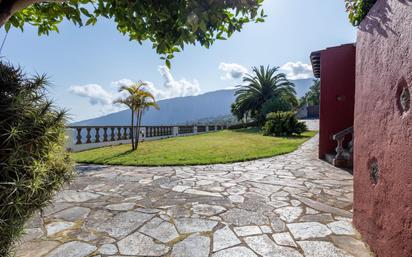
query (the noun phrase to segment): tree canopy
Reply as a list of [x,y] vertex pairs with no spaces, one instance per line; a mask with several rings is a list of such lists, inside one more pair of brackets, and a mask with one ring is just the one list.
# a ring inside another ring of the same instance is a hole
[[261,125],[262,125],[266,118],[266,114],[275,111],[288,111],[299,104],[298,103],[294,87],[295,85],[287,79],[285,74],[281,73],[278,73],[279,67],[268,67],[260,66],[259,68],[255,67],[253,69],[253,75],[247,74],[243,79],[244,84],[237,86],[239,90],[235,91],[236,99],[231,108],[232,113],[240,120],[249,114]]
[[141,43],[147,40],[151,41],[158,54],[162,54],[166,64],[170,65],[169,59],[173,58],[173,53],[183,50],[185,45],[198,43],[207,48],[216,40],[223,40],[229,37],[235,32],[241,30],[244,24],[251,22],[263,22],[265,15],[261,7],[263,0],[179,0],[171,1],[149,0],[37,0],[0,0],[0,26],[4,26],[7,31],[12,27],[23,29],[26,23],[37,27],[39,35],[48,35],[51,31],[59,32],[58,25],[64,20],[68,20],[78,26],[94,25],[101,18],[106,18],[114,21],[119,32],[129,37],[129,39]]
[[306,104],[309,105],[319,105],[320,103],[320,80],[316,79],[313,80],[313,84],[309,89],[309,90],[300,100],[300,106],[302,106]]

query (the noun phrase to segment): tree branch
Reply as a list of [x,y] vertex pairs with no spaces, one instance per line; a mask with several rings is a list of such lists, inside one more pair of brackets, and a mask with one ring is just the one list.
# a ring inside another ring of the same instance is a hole
[[9,19],[9,18],[17,12],[31,5],[36,3],[47,2],[64,2],[69,0],[0,0],[0,27],[4,26],[4,25]]

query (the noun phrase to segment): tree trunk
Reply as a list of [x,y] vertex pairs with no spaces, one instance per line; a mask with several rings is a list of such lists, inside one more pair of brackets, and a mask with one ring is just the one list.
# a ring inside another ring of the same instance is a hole
[[[140,112],[138,120],[138,124],[139,132],[141,127],[141,122],[143,114],[143,110],[140,110]],[[137,140],[136,145],[136,149],[138,148],[139,140]],[[140,132],[138,135],[138,138],[140,138]]]
[[131,110],[132,115],[131,118],[131,138],[132,146],[132,150],[135,150],[134,143],[134,128],[135,130],[134,125],[134,112],[135,111]]
[[137,138],[135,142],[135,149],[139,148],[138,147],[138,145],[140,138],[140,126],[139,122],[141,114],[140,110],[137,110],[137,115],[136,124],[137,130],[136,134]]

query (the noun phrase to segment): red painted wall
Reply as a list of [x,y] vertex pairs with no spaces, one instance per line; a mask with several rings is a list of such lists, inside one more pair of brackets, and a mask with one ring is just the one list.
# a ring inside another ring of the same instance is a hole
[[336,147],[336,141],[331,140],[331,136],[344,129],[353,126],[354,114],[355,75],[355,48],[353,44],[330,48],[321,51],[321,81],[320,120],[319,143],[319,158],[324,158],[325,154],[333,152]]
[[[355,114],[354,127],[355,131],[354,150],[354,223],[378,257],[412,257],[412,110],[404,113],[398,101],[400,93],[407,87],[412,96],[412,0],[379,0],[375,5],[361,25],[358,34],[357,46]],[[379,173],[379,178],[375,186],[370,176],[370,171],[372,160],[376,160]]]

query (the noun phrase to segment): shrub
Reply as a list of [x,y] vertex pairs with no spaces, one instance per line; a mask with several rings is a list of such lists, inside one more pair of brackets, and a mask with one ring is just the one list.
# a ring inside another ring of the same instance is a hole
[[14,241],[21,235],[25,221],[37,210],[45,205],[52,197],[53,193],[72,177],[73,171],[72,164],[64,148],[64,140],[65,112],[55,108],[45,95],[45,88],[47,81],[45,76],[37,76],[30,78],[23,74],[21,70],[10,65],[0,62],[0,256],[12,256],[11,251]]
[[263,129],[265,135],[278,136],[290,136],[294,134],[299,135],[307,130],[306,124],[298,121],[293,112],[273,112],[268,114],[266,118],[266,122]]
[[345,0],[346,9],[349,15],[349,19],[353,26],[359,26],[363,19],[365,18],[369,11],[377,1],[378,0]]

